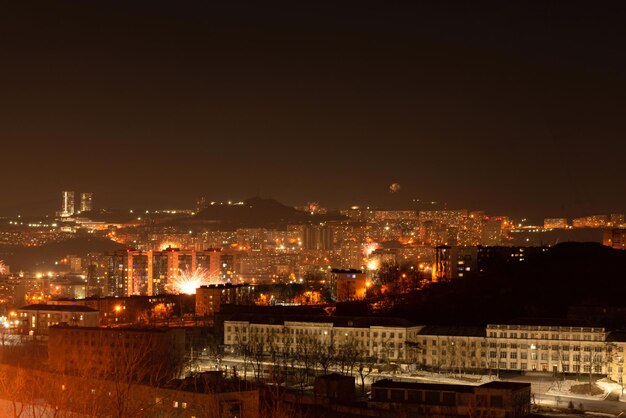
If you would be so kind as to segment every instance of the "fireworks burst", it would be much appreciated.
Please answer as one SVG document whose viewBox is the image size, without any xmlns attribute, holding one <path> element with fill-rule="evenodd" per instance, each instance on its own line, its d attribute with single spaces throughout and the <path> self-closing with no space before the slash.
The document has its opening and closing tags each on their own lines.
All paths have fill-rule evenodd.
<svg viewBox="0 0 626 418">
<path fill-rule="evenodd" d="M 211 284 L 209 277 L 209 271 L 204 268 L 197 268 L 194 270 L 187 269 L 179 271 L 179 276 L 175 279 L 174 279 L 170 285 L 173 292 L 179 294 L 195 294 L 197 288 Z"/>
<path fill-rule="evenodd" d="M 368 258 L 375 250 L 379 248 L 379 244 L 374 242 L 371 242 L 363 244 L 363 254 L 365 258 Z"/>
<path fill-rule="evenodd" d="M 318 202 L 308 202 L 306 206 L 306 210 L 312 215 L 318 212 L 320 208 L 320 206 Z"/>
</svg>

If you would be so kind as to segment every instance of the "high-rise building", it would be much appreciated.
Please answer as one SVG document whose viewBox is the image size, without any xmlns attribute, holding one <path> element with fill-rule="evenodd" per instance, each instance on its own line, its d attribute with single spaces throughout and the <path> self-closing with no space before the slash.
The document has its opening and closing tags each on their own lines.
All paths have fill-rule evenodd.
<svg viewBox="0 0 626 418">
<path fill-rule="evenodd" d="M 85 212 L 92 211 L 93 209 L 93 193 L 89 192 L 84 192 L 80 194 L 80 212 Z"/>
<path fill-rule="evenodd" d="M 622 228 L 614 228 L 612 229 L 606 229 L 603 234 L 603 245 L 611 247 L 615 249 L 626 250 L 626 229 Z"/>
<path fill-rule="evenodd" d="M 502 240 L 502 220 L 498 218 L 484 218 L 483 221 L 482 235 L 481 244 L 491 246 L 500 245 Z"/>
<path fill-rule="evenodd" d="M 182 271 L 194 272 L 199 268 L 205 269 L 208 274 L 206 279 L 217 282 L 228 278 L 222 272 L 220 266 L 225 265 L 221 251 L 214 249 L 210 249 L 202 251 L 169 248 L 162 251 L 150 251 L 128 250 L 118 251 L 108 255 L 108 270 L 106 274 L 107 287 L 106 292 L 107 296 L 114 296 L 121 297 L 135 295 L 145 295 L 149 296 L 163 294 L 170 290 L 166 287 L 179 277 Z"/>
<path fill-rule="evenodd" d="M 62 194 L 61 210 L 58 214 L 62 217 L 68 217 L 73 215 L 75 211 L 74 195 L 74 191 L 63 191 Z"/>
<path fill-rule="evenodd" d="M 309 225 L 304 228 L 303 235 L 304 250 L 329 250 L 333 249 L 333 231 L 327 225 Z"/>
</svg>

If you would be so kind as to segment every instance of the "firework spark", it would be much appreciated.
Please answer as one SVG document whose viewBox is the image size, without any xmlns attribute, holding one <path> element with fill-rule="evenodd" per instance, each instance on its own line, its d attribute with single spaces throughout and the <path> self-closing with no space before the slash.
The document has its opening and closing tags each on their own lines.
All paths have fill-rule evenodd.
<svg viewBox="0 0 626 418">
<path fill-rule="evenodd" d="M 364 257 L 368 258 L 373 252 L 379 248 L 379 244 L 374 242 L 371 242 L 363 244 L 363 253 Z"/>
<path fill-rule="evenodd" d="M 197 268 L 194 270 L 187 269 L 179 271 L 179 275 L 170 285 L 174 293 L 181 294 L 195 294 L 197 288 L 211 284 L 209 277 L 209 271 L 205 268 Z"/>
<path fill-rule="evenodd" d="M 318 202 L 309 202 L 306 206 L 307 211 L 312 215 L 316 213 L 320 210 L 320 206 Z"/>
</svg>

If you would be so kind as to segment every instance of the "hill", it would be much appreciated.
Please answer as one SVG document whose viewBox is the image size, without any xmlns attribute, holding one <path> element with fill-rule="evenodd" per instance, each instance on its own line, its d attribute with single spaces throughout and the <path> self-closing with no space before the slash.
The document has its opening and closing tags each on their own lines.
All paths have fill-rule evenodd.
<svg viewBox="0 0 626 418">
<path fill-rule="evenodd" d="M 324 215 L 312 215 L 281 203 L 275 200 L 256 197 L 245 200 L 242 205 L 214 205 L 210 206 L 191 217 L 172 222 L 177 225 L 186 224 L 199 224 L 203 223 L 217 225 L 222 230 L 233 230 L 239 228 L 283 228 L 289 224 L 312 223 L 343 219 L 345 218 L 337 212 Z"/>
<path fill-rule="evenodd" d="M 55 266 L 54 262 L 68 255 L 86 256 L 89 253 L 99 253 L 113 251 L 126 248 L 125 246 L 117 243 L 106 238 L 91 236 L 80 236 L 73 238 L 48 244 L 38 247 L 19 247 L 5 248 L 3 257 L 5 262 L 10 266 L 12 271 L 17 271 L 23 269 L 32 269 L 53 270 Z"/>
</svg>

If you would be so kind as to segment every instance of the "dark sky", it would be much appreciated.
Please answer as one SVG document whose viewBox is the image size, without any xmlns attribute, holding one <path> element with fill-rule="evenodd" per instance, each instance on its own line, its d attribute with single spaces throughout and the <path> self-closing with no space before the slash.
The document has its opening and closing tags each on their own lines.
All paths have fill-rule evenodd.
<svg viewBox="0 0 626 418">
<path fill-rule="evenodd" d="M 241 199 L 259 194 L 297 205 L 313 199 L 333 208 L 352 204 L 400 205 L 414 198 L 446 202 L 449 208 L 483 208 L 490 212 L 536 217 L 626 211 L 624 180 L 625 126 L 626 15 L 609 2 L 452 2 L 438 1 L 284 2 L 104 1 L 0 2 L 0 166 L 4 188 L 0 200 L 0 212 L 57 206 L 61 189 L 95 192 L 96 205 L 118 207 L 191 207 L 199 194 L 212 199 Z M 386 188 L 395 181 L 403 187 L 392 196 Z"/>
</svg>

